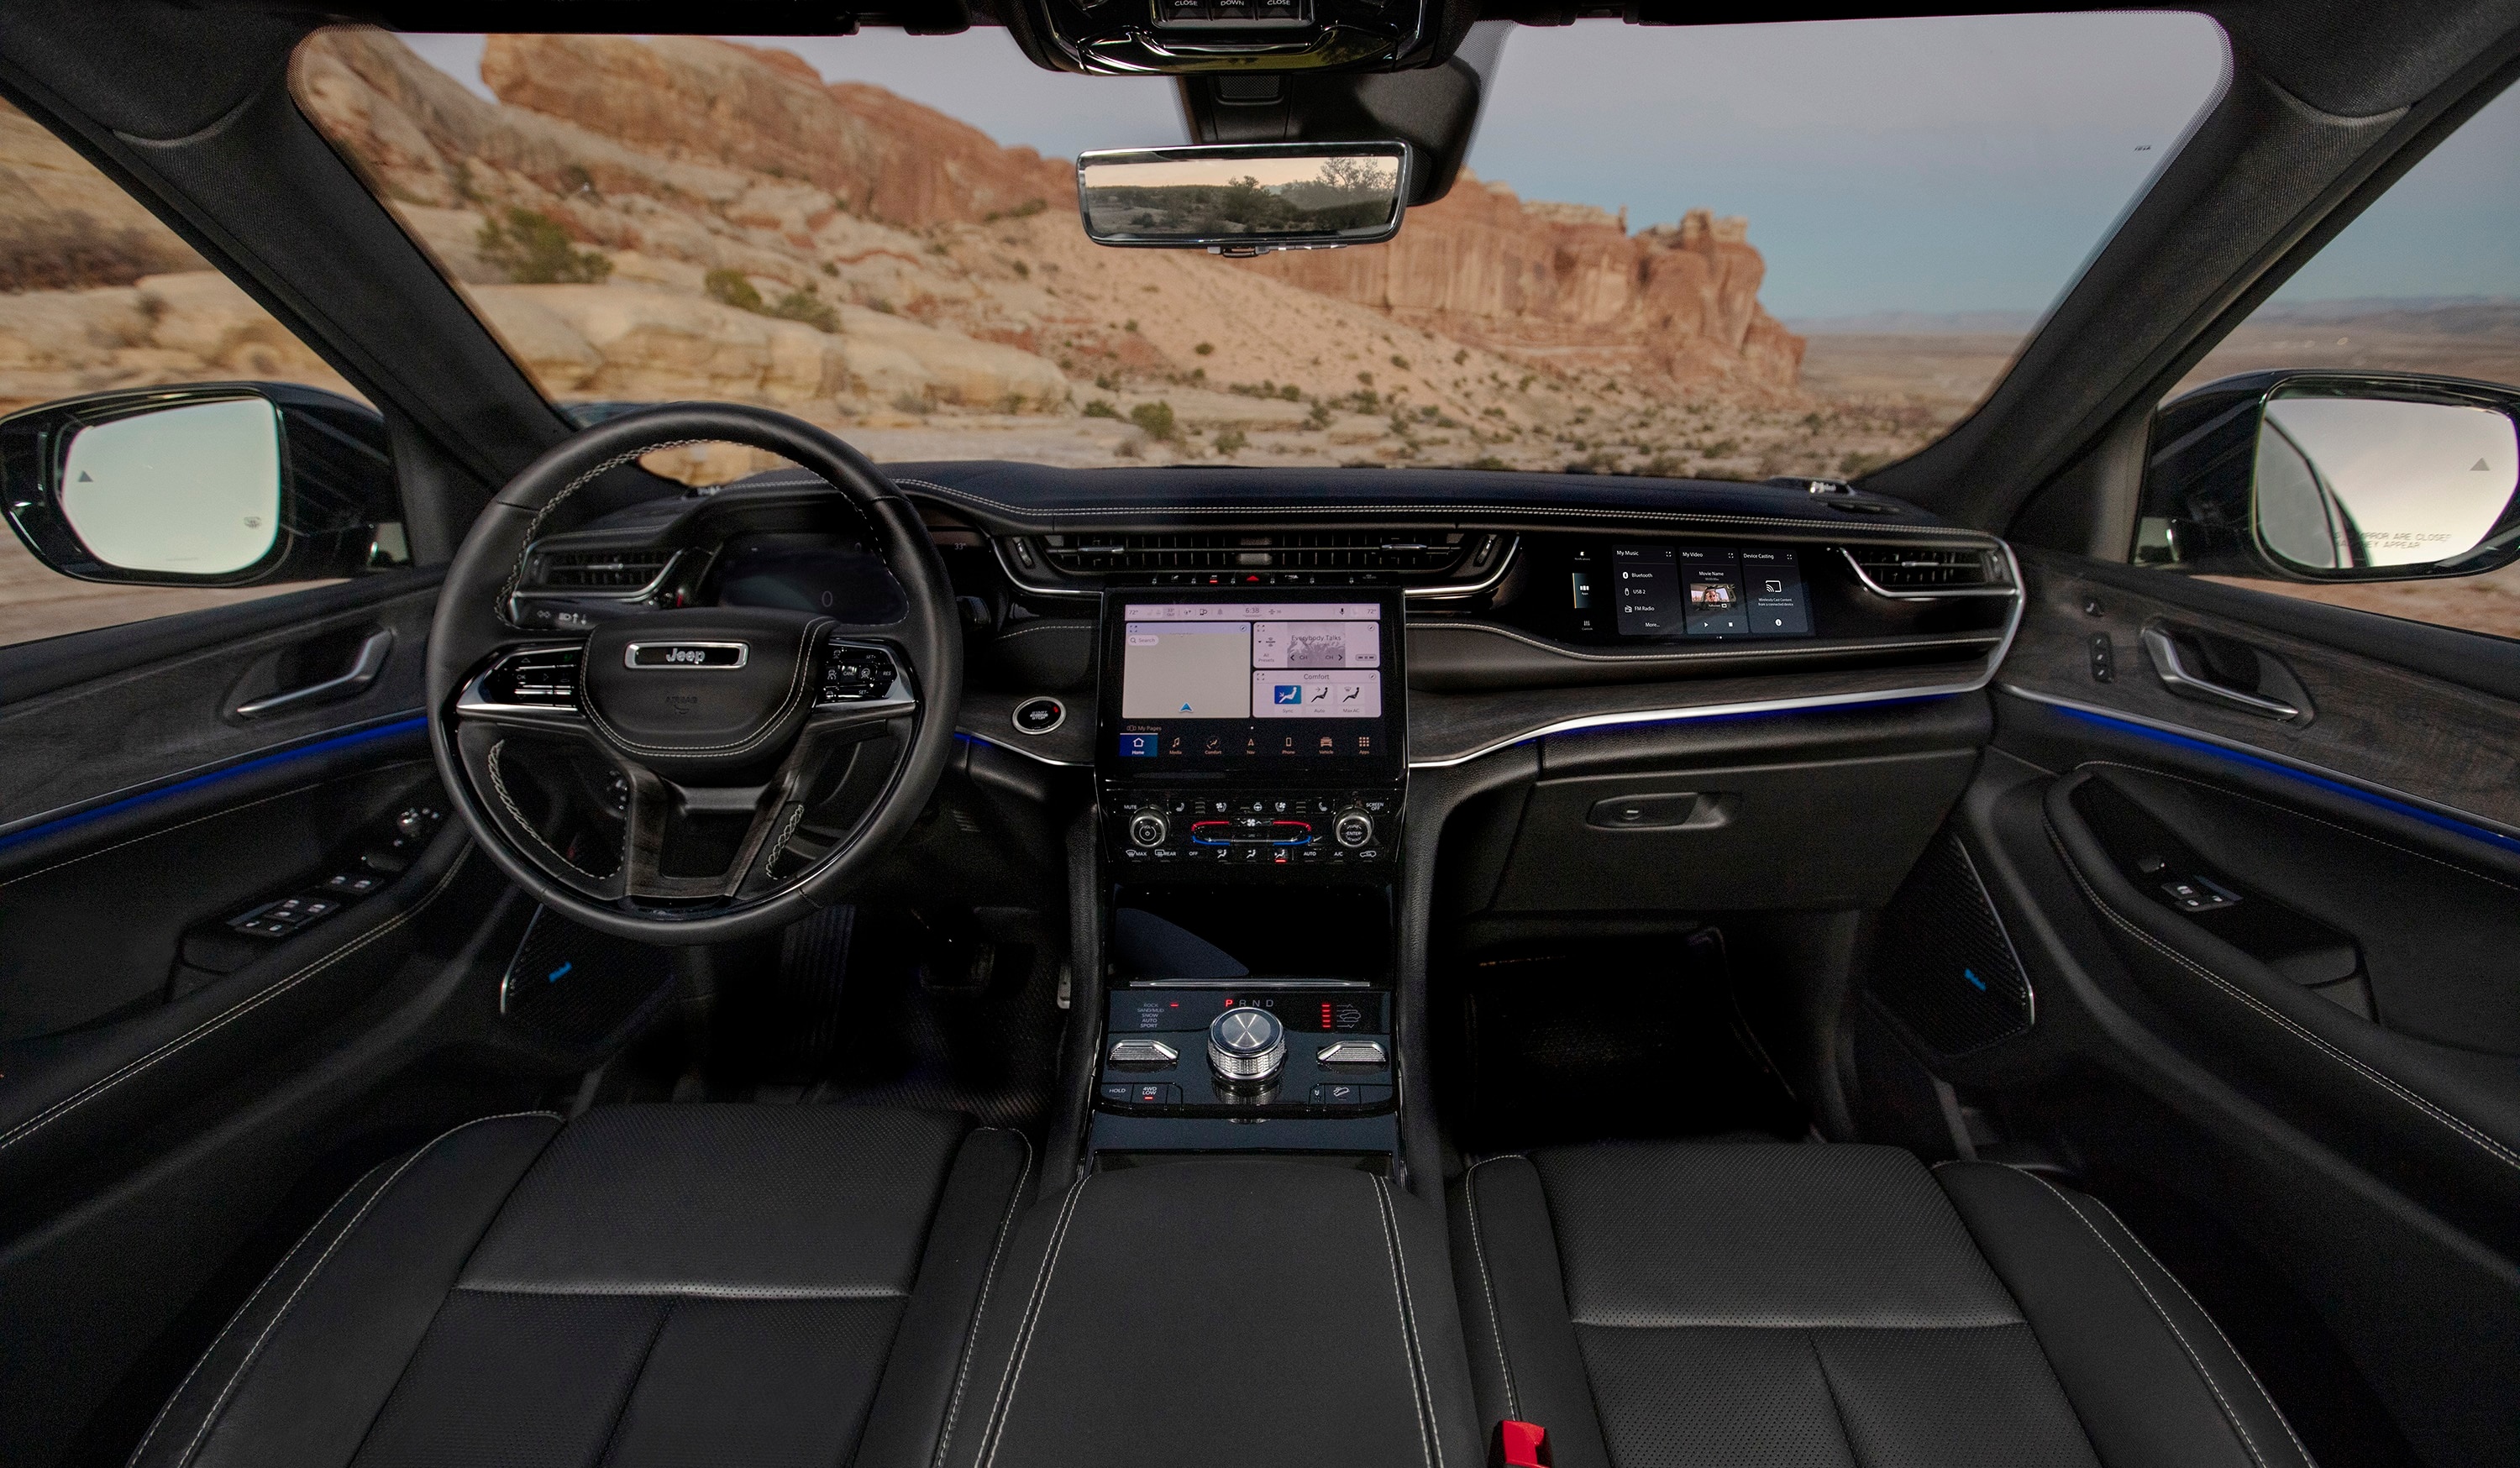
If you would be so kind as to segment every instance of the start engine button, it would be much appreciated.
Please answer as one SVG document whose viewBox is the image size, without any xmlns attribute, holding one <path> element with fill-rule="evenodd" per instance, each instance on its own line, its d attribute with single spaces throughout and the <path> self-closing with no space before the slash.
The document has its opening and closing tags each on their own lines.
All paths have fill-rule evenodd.
<svg viewBox="0 0 2520 1468">
<path fill-rule="evenodd" d="M 1062 726 L 1066 712 L 1060 700 L 1047 696 L 1035 696 L 1024 700 L 1017 705 L 1012 716 L 1012 723 L 1019 733 L 1036 735 L 1050 733 Z"/>
</svg>

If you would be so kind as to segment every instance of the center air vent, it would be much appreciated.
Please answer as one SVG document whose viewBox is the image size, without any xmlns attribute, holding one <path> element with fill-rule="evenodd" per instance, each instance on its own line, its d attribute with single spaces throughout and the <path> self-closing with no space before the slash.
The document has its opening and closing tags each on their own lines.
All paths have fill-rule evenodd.
<svg viewBox="0 0 2520 1468">
<path fill-rule="evenodd" d="M 654 582 L 670 564 L 674 552 L 662 548 L 616 551 L 551 551 L 535 556 L 534 588 L 544 591 L 628 594 L 637 592 Z"/>
<path fill-rule="evenodd" d="M 1460 556 L 1463 537 L 1460 533 L 1419 535 L 1366 531 L 1301 531 L 1242 532 L 1222 531 L 1177 533 L 1095 533 L 1043 536 L 1044 549 L 1052 565 L 1069 574 L 1168 571 L 1436 571 L 1446 569 Z"/>
<path fill-rule="evenodd" d="M 1046 569 L 1052 581 L 1152 586 L 1309 585 L 1329 583 L 1409 586 L 1443 596 L 1454 586 L 1493 582 L 1510 552 L 1510 537 L 1480 531 L 1254 529 L 1167 533 L 1103 531 L 1010 538 L 1000 543 L 1011 564 L 1026 580 Z"/>
<path fill-rule="evenodd" d="M 2008 594 L 2011 589 L 2001 554 L 1993 549 L 1888 547 L 1845 547 L 1844 554 L 1869 588 L 1886 595 L 1911 597 Z"/>
</svg>

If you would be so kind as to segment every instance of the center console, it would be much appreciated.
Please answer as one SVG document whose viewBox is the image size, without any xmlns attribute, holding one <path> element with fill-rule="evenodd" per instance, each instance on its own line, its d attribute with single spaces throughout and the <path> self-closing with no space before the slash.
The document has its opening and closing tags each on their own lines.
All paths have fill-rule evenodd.
<svg viewBox="0 0 2520 1468">
<path fill-rule="evenodd" d="M 1326 588 L 1260 595 L 1161 590 L 1106 592 L 1096 777 L 1109 887 L 1112 969 L 1091 1144 L 1101 1154 L 1252 1148 L 1389 1154 L 1397 1147 L 1391 913 L 1405 804 L 1404 613 L 1398 591 Z"/>
</svg>

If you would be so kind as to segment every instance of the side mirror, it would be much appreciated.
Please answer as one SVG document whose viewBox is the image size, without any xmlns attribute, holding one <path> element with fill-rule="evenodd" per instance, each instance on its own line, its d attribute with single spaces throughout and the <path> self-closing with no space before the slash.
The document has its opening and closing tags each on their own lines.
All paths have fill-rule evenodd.
<svg viewBox="0 0 2520 1468">
<path fill-rule="evenodd" d="M 0 419 L 0 504 L 21 540 L 49 568 L 78 579 L 118 584 L 234 586 L 341 577 L 375 565 L 409 561 L 383 420 L 368 406 L 334 393 L 289 383 L 233 382 L 102 392 L 54 402 Z"/>
<path fill-rule="evenodd" d="M 2463 575 L 2498 569 L 2520 556 L 2520 393 L 2492 383 L 2415 375 L 2277 372 L 2222 378 L 2169 403 L 2156 415 L 2138 529 L 2136 559 L 2198 572 L 2303 581 L 2379 581 Z"/>
</svg>

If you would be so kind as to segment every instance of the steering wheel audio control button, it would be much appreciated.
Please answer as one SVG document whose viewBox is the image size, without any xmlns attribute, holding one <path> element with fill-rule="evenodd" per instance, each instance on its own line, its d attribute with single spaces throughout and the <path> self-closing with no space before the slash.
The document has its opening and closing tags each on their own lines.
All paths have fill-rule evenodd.
<svg viewBox="0 0 2520 1468">
<path fill-rule="evenodd" d="M 1049 734 L 1063 725 L 1066 711 L 1058 699 L 1045 695 L 1028 698 L 1017 704 L 1011 719 L 1016 731 L 1025 734 L 1038 735 Z"/>
</svg>

